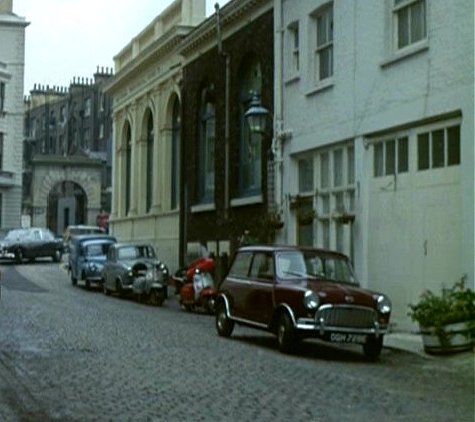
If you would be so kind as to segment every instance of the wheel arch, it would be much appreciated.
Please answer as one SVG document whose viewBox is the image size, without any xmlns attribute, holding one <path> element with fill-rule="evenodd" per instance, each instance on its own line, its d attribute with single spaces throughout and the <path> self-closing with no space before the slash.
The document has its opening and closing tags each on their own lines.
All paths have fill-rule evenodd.
<svg viewBox="0 0 475 422">
<path fill-rule="evenodd" d="M 280 318 L 283 314 L 287 314 L 291 320 L 293 326 L 296 327 L 296 320 L 293 312 L 290 306 L 284 303 L 282 303 L 277 306 L 274 311 L 269 328 L 269 330 L 273 332 L 276 330 L 277 324 Z"/>
<path fill-rule="evenodd" d="M 225 309 L 226 315 L 229 319 L 231 317 L 230 314 L 230 308 L 229 299 L 225 296 L 227 295 L 220 293 L 222 294 L 218 294 L 216 298 L 216 306 L 215 304 L 216 310 L 219 305 L 223 304 Z"/>
</svg>

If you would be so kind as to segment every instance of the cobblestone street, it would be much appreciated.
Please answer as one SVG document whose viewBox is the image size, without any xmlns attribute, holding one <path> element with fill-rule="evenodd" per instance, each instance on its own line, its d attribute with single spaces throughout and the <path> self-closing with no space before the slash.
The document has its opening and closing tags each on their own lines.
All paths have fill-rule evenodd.
<svg viewBox="0 0 475 422">
<path fill-rule="evenodd" d="M 0 302 L 0 421 L 329 421 L 474 421 L 474 373 L 448 365 L 444 359 L 434 360 L 391 349 L 384 349 L 378 363 L 365 361 L 360 348 L 336 347 L 312 341 L 304 342 L 297 356 L 279 354 L 272 335 L 238 327 L 230 339 L 218 338 L 212 316 L 183 312 L 172 294 L 162 308 L 153 307 L 73 286 L 63 267 L 46 261 L 22 266 L 2 265 L 2 292 Z"/>
</svg>

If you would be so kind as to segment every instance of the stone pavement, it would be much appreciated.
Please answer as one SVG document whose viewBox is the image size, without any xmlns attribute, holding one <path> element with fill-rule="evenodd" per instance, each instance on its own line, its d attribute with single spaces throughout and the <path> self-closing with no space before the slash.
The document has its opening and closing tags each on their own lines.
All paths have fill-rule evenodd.
<svg viewBox="0 0 475 422">
<path fill-rule="evenodd" d="M 451 365 L 473 371 L 475 377 L 475 347 L 471 350 L 463 352 L 448 354 L 429 354 L 424 351 L 421 335 L 407 332 L 392 332 L 384 336 L 384 347 L 400 350 L 416 354 L 427 359 L 437 360 L 438 359 L 442 359 Z"/>
</svg>

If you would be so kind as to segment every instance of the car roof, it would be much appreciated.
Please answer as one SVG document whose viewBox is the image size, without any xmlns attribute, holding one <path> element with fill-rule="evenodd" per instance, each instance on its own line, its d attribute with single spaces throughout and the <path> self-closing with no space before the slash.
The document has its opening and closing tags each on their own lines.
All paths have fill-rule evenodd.
<svg viewBox="0 0 475 422">
<path fill-rule="evenodd" d="M 102 238 L 95 237 L 90 239 L 82 239 L 81 243 L 82 243 L 86 245 L 94 244 L 111 243 L 116 243 L 115 238 L 108 236 L 106 236 Z"/>
<path fill-rule="evenodd" d="M 312 252 L 328 254 L 337 255 L 342 257 L 349 258 L 344 254 L 333 250 L 322 248 L 311 247 L 307 246 L 291 245 L 280 245 L 258 244 L 253 245 L 243 246 L 238 249 L 238 251 L 246 252 L 244 251 L 251 252 L 259 251 L 268 252 L 296 251 L 294 250 L 306 252 L 304 251 Z"/>
<path fill-rule="evenodd" d="M 75 235 L 71 237 L 71 242 L 75 243 L 79 243 L 92 240 L 111 240 L 115 242 L 116 238 L 113 236 L 105 234 L 83 234 L 79 235 Z"/>
<path fill-rule="evenodd" d="M 119 242 L 115 244 L 114 245 L 114 246 L 116 249 L 124 247 L 140 247 L 147 246 L 151 247 L 153 246 L 149 243 L 133 243 Z"/>
<path fill-rule="evenodd" d="M 103 230 L 101 227 L 92 225 L 70 225 L 65 229 L 96 229 Z"/>
</svg>

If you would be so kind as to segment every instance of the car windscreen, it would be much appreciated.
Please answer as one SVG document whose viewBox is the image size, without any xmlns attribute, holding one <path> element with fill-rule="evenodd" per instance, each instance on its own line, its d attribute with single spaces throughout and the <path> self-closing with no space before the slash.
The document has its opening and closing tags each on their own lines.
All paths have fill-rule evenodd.
<svg viewBox="0 0 475 422">
<path fill-rule="evenodd" d="M 277 254 L 276 259 L 276 268 L 278 277 L 285 280 L 306 278 L 323 279 L 338 282 L 357 284 L 352 268 L 348 260 L 343 257 L 336 255 L 312 252 L 294 251 L 285 251 Z"/>
<path fill-rule="evenodd" d="M 103 256 L 107 255 L 108 250 L 111 243 L 92 243 L 94 244 L 89 244 L 85 245 L 85 255 L 91 257 Z"/>
<path fill-rule="evenodd" d="M 16 229 L 8 232 L 4 239 L 5 240 L 12 241 L 16 241 L 22 239 L 27 233 L 27 231 L 22 229 Z"/>
</svg>

